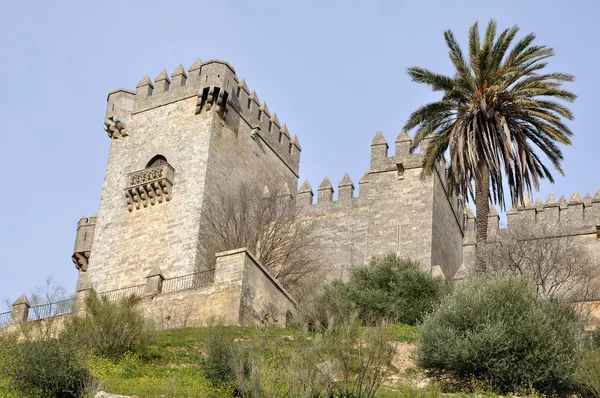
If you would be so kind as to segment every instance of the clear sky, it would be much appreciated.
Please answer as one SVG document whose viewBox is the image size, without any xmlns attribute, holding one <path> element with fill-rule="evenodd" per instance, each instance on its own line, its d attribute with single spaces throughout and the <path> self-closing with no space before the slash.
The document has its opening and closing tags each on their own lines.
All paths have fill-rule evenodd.
<svg viewBox="0 0 600 398">
<path fill-rule="evenodd" d="M 187 69 L 195 59 L 226 59 L 248 83 L 299 139 L 302 146 L 300 183 L 307 178 L 315 189 L 326 175 L 335 186 L 347 171 L 356 184 L 369 166 L 370 143 L 376 131 L 381 129 L 391 146 L 410 112 L 426 102 L 438 99 L 438 95 L 410 81 L 405 68 L 416 65 L 451 74 L 442 31 L 451 28 L 464 46 L 469 25 L 478 19 L 483 26 L 493 17 L 501 29 L 517 24 L 523 33 L 536 32 L 538 43 L 554 47 L 557 55 L 549 61 L 549 69 L 575 74 L 576 82 L 566 86 L 579 96 L 572 108 L 577 119 L 570 124 L 575 133 L 572 146 L 564 149 L 566 178 L 558 177 L 555 185 L 544 183 L 539 194 L 544 201 L 550 192 L 569 197 L 575 189 L 593 194 L 600 185 L 599 138 L 593 118 L 600 112 L 594 92 L 600 88 L 597 78 L 600 47 L 600 2 L 594 1 L 363 1 L 183 1 L 170 2 L 110 0 L 98 1 L 2 1 L 0 7 L 1 139 L 4 175 L 0 198 L 0 296 L 13 300 L 22 293 L 30 291 L 50 274 L 70 291 L 74 290 L 77 272 L 70 259 L 78 218 L 97 212 L 110 141 L 103 128 L 107 92 L 118 87 L 133 89 L 145 73 L 154 79 L 164 67 L 170 75 L 180 62 Z"/>
</svg>

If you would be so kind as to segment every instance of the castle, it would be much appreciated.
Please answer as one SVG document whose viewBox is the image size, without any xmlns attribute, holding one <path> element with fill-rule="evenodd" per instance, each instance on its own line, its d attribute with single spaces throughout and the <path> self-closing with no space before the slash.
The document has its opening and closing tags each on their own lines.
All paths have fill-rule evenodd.
<svg viewBox="0 0 600 398">
<path fill-rule="evenodd" d="M 475 261 L 475 218 L 469 207 L 447 193 L 444 163 L 429 177 L 421 177 L 422 154 L 410 153 L 411 139 L 405 131 L 396 138 L 393 157 L 381 132 L 377 132 L 372 142 L 370 168 L 358 182 L 358 190 L 347 174 L 337 186 L 337 197 L 334 201 L 334 187 L 327 177 L 318 187 L 316 204 L 312 187 L 305 181 L 297 191 L 301 148 L 299 141 L 246 83 L 227 62 L 216 60 L 203 62 L 198 59 L 187 71 L 180 64 L 169 77 L 164 69 L 153 81 L 144 75 L 134 90 L 116 89 L 108 94 L 104 127 L 111 141 L 108 163 L 97 216 L 81 219 L 78 224 L 73 259 L 79 273 L 77 301 L 92 289 L 102 294 L 133 292 L 144 296 L 146 309 L 166 312 L 187 306 L 191 319 L 199 324 L 214 315 L 234 324 L 250 323 L 269 317 L 282 324 L 293 309 L 295 301 L 246 249 L 218 253 L 214 270 L 203 266 L 202 219 L 209 198 L 224 186 L 234 187 L 243 182 L 258 186 L 280 186 L 297 207 L 299 221 L 309 221 L 320 244 L 318 253 L 329 279 L 345 277 L 347 266 L 366 262 L 375 255 L 393 252 L 419 261 L 425 269 L 440 273 L 449 281 Z M 574 194 L 568 199 L 529 202 L 507 213 L 508 228 L 536 228 L 557 224 L 564 233 L 581 240 L 600 266 L 600 189 L 594 196 Z M 22 296 L 15 304 L 12 316 L 18 321 L 27 320 L 28 299 Z M 488 232 L 493 238 L 499 231 L 499 214 L 492 207 Z"/>
</svg>

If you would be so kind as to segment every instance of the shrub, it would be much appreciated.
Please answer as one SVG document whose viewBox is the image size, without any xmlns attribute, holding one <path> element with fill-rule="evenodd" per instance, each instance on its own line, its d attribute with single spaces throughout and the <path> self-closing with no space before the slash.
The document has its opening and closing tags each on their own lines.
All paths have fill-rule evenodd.
<svg viewBox="0 0 600 398">
<path fill-rule="evenodd" d="M 577 378 L 583 390 L 592 396 L 598 398 L 600 397 L 600 348 L 585 351 L 582 356 L 577 373 Z"/>
<path fill-rule="evenodd" d="M 203 342 L 205 349 L 205 354 L 201 360 L 201 364 L 204 375 L 213 385 L 217 386 L 230 383 L 235 384 L 238 391 L 246 389 L 246 385 L 251 378 L 252 368 L 249 353 L 240 346 L 235 344 L 233 337 L 228 334 L 225 328 L 218 326 L 209 326 Z"/>
<path fill-rule="evenodd" d="M 97 355 L 115 358 L 129 352 L 144 354 L 148 347 L 152 332 L 148 324 L 137 307 L 140 298 L 133 296 L 126 297 L 118 301 L 110 301 L 104 297 L 99 297 L 92 293 L 86 300 L 86 316 L 74 318 L 65 331 L 66 336 L 75 342 L 89 348 Z"/>
<path fill-rule="evenodd" d="M 233 339 L 225 334 L 216 327 L 211 327 L 204 341 L 206 351 L 204 356 L 201 361 L 202 368 L 206 379 L 215 385 L 226 383 L 232 381 L 235 375 L 232 367 L 234 355 Z"/>
<path fill-rule="evenodd" d="M 600 327 L 597 327 L 591 334 L 591 345 L 595 348 L 600 348 Z"/>
<path fill-rule="evenodd" d="M 395 349 L 391 343 L 392 333 L 390 328 L 383 326 L 364 328 L 360 326 L 360 321 L 354 316 L 338 320 L 309 338 L 300 339 L 296 350 L 292 352 L 290 358 L 282 358 L 281 365 L 286 371 L 291 396 L 330 397 L 374 397 L 390 369 L 390 365 Z"/>
<path fill-rule="evenodd" d="M 2 345 L 2 360 L 0 364 L 0 370 L 5 377 L 10 380 L 11 387 L 17 392 L 18 396 L 24 396 L 34 398 L 71 398 L 82 397 L 88 384 L 91 380 L 91 375 L 75 346 L 67 338 L 18 342 L 5 340 Z"/>
<path fill-rule="evenodd" d="M 449 376 L 460 383 L 467 384 L 471 381 L 488 384 L 500 392 L 513 392 L 529 388 L 542 392 L 557 393 L 568 392 L 573 386 L 573 377 L 577 364 L 577 353 L 580 340 L 577 315 L 571 307 L 558 301 L 537 296 L 534 287 L 524 280 L 517 277 L 499 277 L 469 280 L 458 286 L 422 324 L 418 344 L 417 364 L 434 375 Z"/>
<path fill-rule="evenodd" d="M 418 262 L 400 258 L 394 254 L 389 254 L 382 257 L 375 257 L 368 264 L 351 268 L 349 282 L 336 281 L 325 287 L 323 293 L 317 300 L 317 313 L 326 314 L 321 316 L 321 320 L 334 315 L 345 316 L 354 309 L 358 312 L 358 316 L 365 324 L 374 325 L 382 321 L 415 325 L 438 304 L 446 289 L 444 281 L 440 278 L 434 278 L 428 273 L 421 270 Z"/>
</svg>

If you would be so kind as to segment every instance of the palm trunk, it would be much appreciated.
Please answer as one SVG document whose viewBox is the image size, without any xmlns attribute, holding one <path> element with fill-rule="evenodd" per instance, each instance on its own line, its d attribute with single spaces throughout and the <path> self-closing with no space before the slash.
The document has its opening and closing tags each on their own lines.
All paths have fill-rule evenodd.
<svg viewBox="0 0 600 398">
<path fill-rule="evenodd" d="M 476 196 L 475 200 L 476 204 L 476 270 L 478 273 L 482 273 L 486 271 L 486 247 L 488 227 L 489 203 L 489 169 L 485 160 L 480 160 L 478 165 L 479 173 L 475 181 L 475 186 Z"/>
</svg>

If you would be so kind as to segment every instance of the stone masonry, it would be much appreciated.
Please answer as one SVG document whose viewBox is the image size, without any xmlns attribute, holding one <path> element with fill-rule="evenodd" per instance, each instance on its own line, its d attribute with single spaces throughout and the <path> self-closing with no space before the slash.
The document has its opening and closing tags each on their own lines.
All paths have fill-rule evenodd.
<svg viewBox="0 0 600 398">
<path fill-rule="evenodd" d="M 158 288 L 162 280 L 197 273 L 211 268 L 202 244 L 203 214 L 209 199 L 225 186 L 235 187 L 243 182 L 255 186 L 278 186 L 297 203 L 299 222 L 310 222 L 320 246 L 317 250 L 328 279 L 345 278 L 349 266 L 366 262 L 373 256 L 393 252 L 419 261 L 424 269 L 439 271 L 449 280 L 474 261 L 474 214 L 456 198 L 448 195 L 444 163 L 431 175 L 422 177 L 421 153 L 410 153 L 411 139 L 405 131 L 397 137 L 393 156 L 389 154 L 389 145 L 379 131 L 371 143 L 371 167 L 358 182 L 358 189 L 347 174 L 335 187 L 327 177 L 315 190 L 305 181 L 297 191 L 301 145 L 278 119 L 226 62 L 217 60 L 202 62 L 198 59 L 186 72 L 180 64 L 170 76 L 163 70 L 152 82 L 147 75 L 142 78 L 135 90 L 117 89 L 109 93 L 104 128 L 112 140 L 98 215 L 79 220 L 73 259 L 80 274 L 79 286 L 88 285 L 101 292 L 141 285 L 150 277 L 154 278 L 150 289 Z M 545 205 L 539 201 L 508 211 L 508 227 L 535 228 L 548 224 L 559 225 L 564 233 L 586 240 L 587 247 L 600 259 L 600 190 L 594 197 L 575 194 L 568 200 L 549 198 Z M 258 294 L 260 283 L 253 279 L 242 290 L 240 301 L 258 300 L 265 306 L 271 305 L 274 294 Z M 490 236 L 498 236 L 498 215 L 491 211 Z"/>
<path fill-rule="evenodd" d="M 98 215 L 90 220 L 88 225 L 95 224 L 95 228 L 90 231 L 80 226 L 74 257 L 80 271 L 99 292 L 140 284 L 151 270 L 159 266 L 167 278 L 197 272 L 203 267 L 200 237 L 203 204 L 218 186 L 246 181 L 264 185 L 276 181 L 293 189 L 297 183 L 300 146 L 296 137 L 291 137 L 285 125 L 280 124 L 275 113 L 271 114 L 264 102 L 260 104 L 255 91 L 250 92 L 243 80 L 239 81 L 232 67 L 224 61 L 196 61 L 186 73 L 180 65 L 169 78 L 164 69 L 152 83 L 146 75 L 138 84 L 135 92 L 124 89 L 113 90 L 108 96 L 105 129 L 112 140 Z M 89 241 L 80 237 L 85 232 L 93 234 L 91 247 L 85 246 Z M 156 166 L 149 163 L 158 156 L 164 161 Z"/>
</svg>

